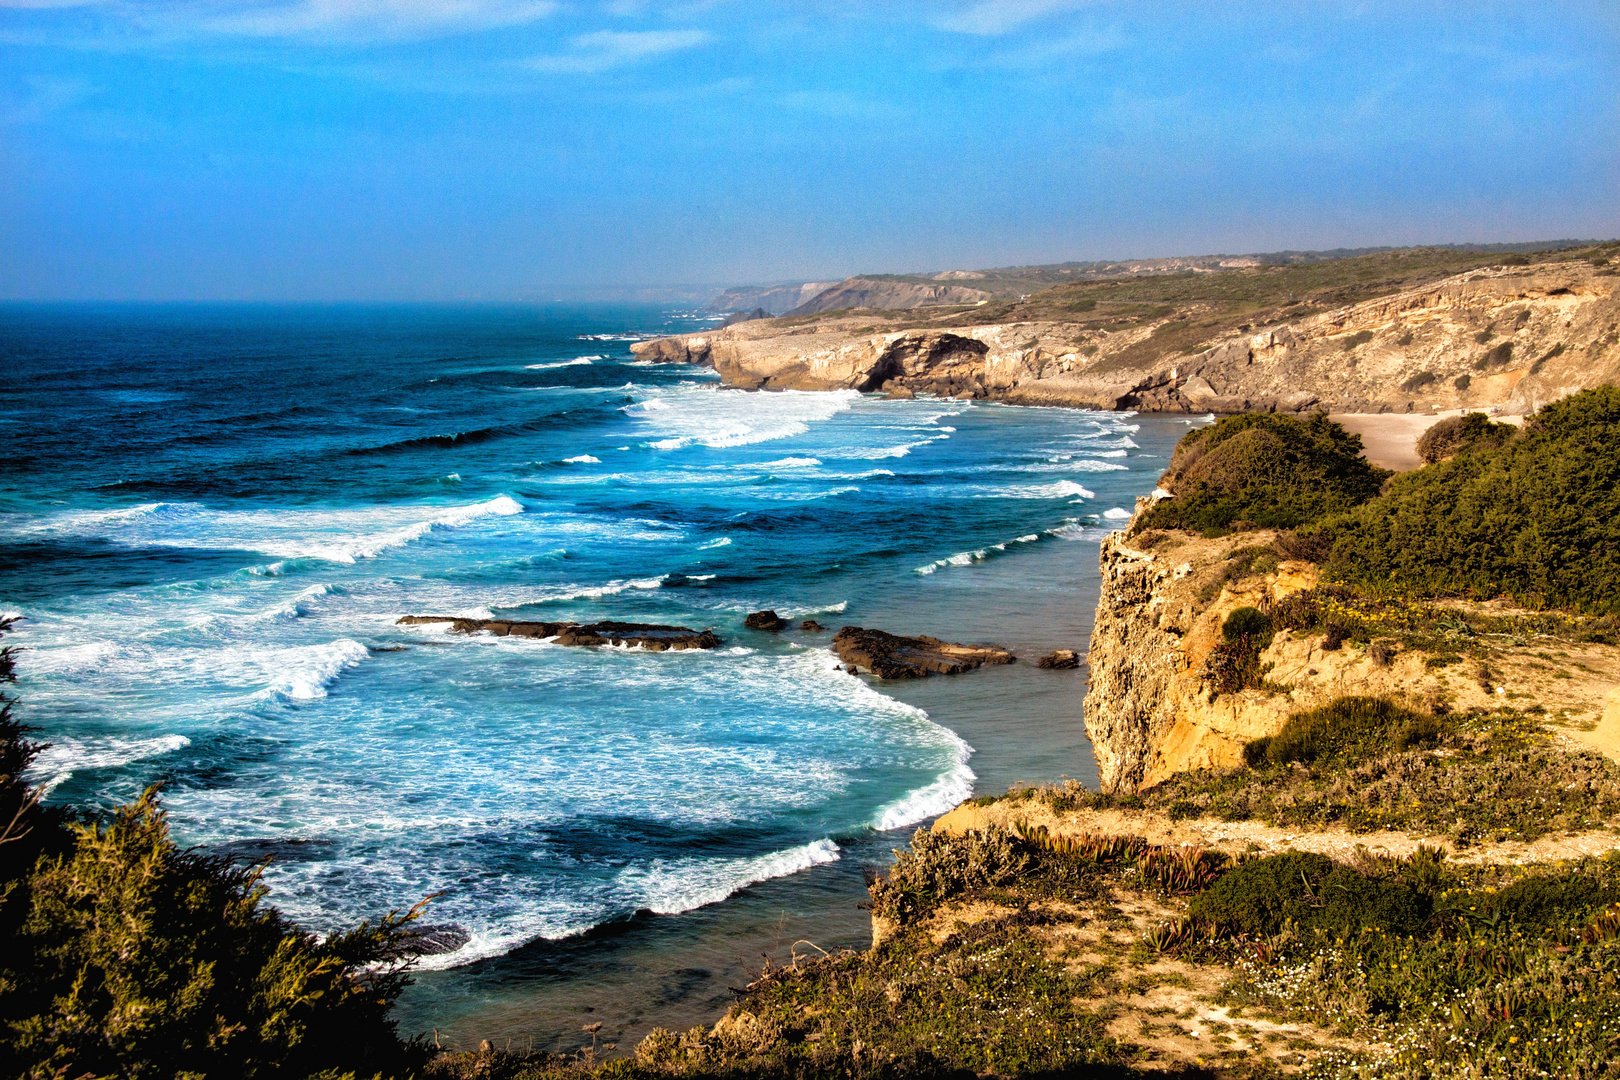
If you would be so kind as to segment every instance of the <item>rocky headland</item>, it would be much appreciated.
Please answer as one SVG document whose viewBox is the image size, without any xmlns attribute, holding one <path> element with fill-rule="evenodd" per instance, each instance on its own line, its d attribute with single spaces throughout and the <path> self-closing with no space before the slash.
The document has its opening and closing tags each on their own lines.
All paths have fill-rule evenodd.
<svg viewBox="0 0 1620 1080">
<path fill-rule="evenodd" d="M 1481 265 L 1446 274 L 1458 259 L 1419 261 L 1381 254 L 1305 267 L 1239 266 L 1212 272 L 1054 287 L 1014 302 L 912 298 L 910 306 L 887 284 L 883 304 L 863 307 L 859 278 L 841 300 L 831 289 L 795 317 L 748 321 L 718 330 L 638 342 L 631 348 L 640 359 L 712 366 L 729 385 L 750 389 L 855 390 L 903 396 L 922 394 L 1023 404 L 1188 412 L 1418 412 L 1485 407 L 1521 414 L 1580 389 L 1612 382 L 1620 372 L 1620 304 L 1606 254 L 1520 264 Z M 948 286 L 906 285 L 924 292 Z"/>
</svg>

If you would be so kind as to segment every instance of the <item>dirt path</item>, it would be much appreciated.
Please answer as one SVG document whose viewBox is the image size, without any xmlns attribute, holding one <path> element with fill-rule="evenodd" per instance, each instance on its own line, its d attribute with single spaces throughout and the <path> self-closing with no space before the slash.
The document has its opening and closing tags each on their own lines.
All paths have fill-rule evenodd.
<svg viewBox="0 0 1620 1080">
<path fill-rule="evenodd" d="M 1355 833 L 1344 830 L 1278 829 L 1255 821 L 1226 822 L 1208 818 L 1175 820 L 1157 811 L 1069 811 L 1057 814 L 1040 801 L 1018 803 L 999 802 L 986 807 L 960 806 L 936 821 L 932 829 L 955 835 L 993 825 L 1009 829 L 1015 821 L 1047 828 L 1053 835 L 1136 835 L 1158 845 L 1191 845 L 1235 855 L 1244 852 L 1267 854 L 1291 849 L 1315 852 L 1341 860 L 1351 858 L 1358 847 L 1389 857 L 1408 857 L 1420 844 L 1444 848 L 1454 862 L 1522 865 L 1601 855 L 1620 849 L 1620 834 L 1603 830 L 1544 837 L 1531 842 L 1509 841 L 1456 848 L 1443 838 L 1398 831 Z M 1614 720 L 1611 731 L 1620 732 L 1620 704 L 1609 711 Z"/>
</svg>

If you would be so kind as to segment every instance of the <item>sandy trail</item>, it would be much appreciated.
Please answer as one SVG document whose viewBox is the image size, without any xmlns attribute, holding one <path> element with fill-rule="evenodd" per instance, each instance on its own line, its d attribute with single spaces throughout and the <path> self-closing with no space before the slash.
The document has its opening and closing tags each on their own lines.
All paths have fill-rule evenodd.
<svg viewBox="0 0 1620 1080">
<path fill-rule="evenodd" d="M 1365 457 L 1374 465 L 1399 471 L 1412 471 L 1424 464 L 1416 451 L 1417 443 L 1424 432 L 1443 419 L 1460 414 L 1465 411 L 1491 413 L 1491 405 L 1464 410 L 1450 410 L 1429 414 L 1331 414 L 1330 418 L 1352 433 L 1362 436 Z M 1491 415 L 1492 421 L 1517 425 L 1523 422 L 1522 415 Z"/>
<path fill-rule="evenodd" d="M 1602 830 L 1546 836 L 1530 842 L 1508 841 L 1456 847 L 1444 838 L 1393 830 L 1359 833 L 1336 829 L 1322 830 L 1271 827 L 1256 821 L 1228 822 L 1210 818 L 1174 820 L 1157 811 L 1085 810 L 1054 813 L 1045 803 L 1033 800 L 1019 803 L 999 802 L 983 808 L 964 804 L 934 822 L 934 831 L 957 834 L 994 825 L 1007 829 L 1020 820 L 1030 826 L 1044 826 L 1053 836 L 1136 835 L 1158 845 L 1191 845 L 1235 855 L 1242 853 L 1269 854 L 1288 850 L 1311 851 L 1341 860 L 1351 858 L 1359 846 L 1379 856 L 1409 857 L 1420 844 L 1445 849 L 1454 862 L 1523 865 L 1594 856 L 1620 850 L 1620 834 Z M 1620 728 L 1620 711 L 1617 707 L 1615 724 Z"/>
</svg>

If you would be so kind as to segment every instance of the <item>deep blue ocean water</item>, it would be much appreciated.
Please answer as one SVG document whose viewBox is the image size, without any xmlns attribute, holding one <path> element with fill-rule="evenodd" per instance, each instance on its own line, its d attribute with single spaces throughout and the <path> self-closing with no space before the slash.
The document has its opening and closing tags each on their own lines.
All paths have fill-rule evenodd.
<svg viewBox="0 0 1620 1080">
<path fill-rule="evenodd" d="M 506 1031 L 548 1034 L 564 1021 L 525 1012 L 525 985 L 544 967 L 565 1003 L 583 1000 L 559 970 L 590 973 L 591 942 L 627 920 L 707 920 L 790 888 L 830 890 L 849 909 L 860 882 L 830 869 L 859 853 L 868 862 L 975 789 L 1067 775 L 1095 778 L 1079 719 L 1083 679 L 1026 665 L 902 686 L 836 672 L 827 633 L 745 631 L 744 614 L 768 606 L 792 618 L 1002 642 L 1020 652 L 1085 645 L 1099 539 L 1153 483 L 1184 423 L 1166 419 L 937 400 L 885 401 L 850 393 L 760 393 L 723 389 L 709 370 L 631 362 L 632 339 L 712 325 L 702 314 L 656 307 L 518 308 L 11 307 L 0 309 L 5 474 L 0 479 L 0 609 L 17 622 L 24 717 L 51 745 L 34 770 L 53 800 L 107 807 L 160 780 L 179 840 L 248 858 L 266 857 L 271 902 L 322 931 L 439 893 L 426 921 L 460 928 L 467 944 L 430 960 L 405 1021 L 420 1031 L 499 1011 Z M 409 613 L 663 622 L 715 629 L 726 642 L 717 652 L 590 651 L 395 623 Z M 636 1015 L 657 1016 L 651 988 Z"/>
</svg>

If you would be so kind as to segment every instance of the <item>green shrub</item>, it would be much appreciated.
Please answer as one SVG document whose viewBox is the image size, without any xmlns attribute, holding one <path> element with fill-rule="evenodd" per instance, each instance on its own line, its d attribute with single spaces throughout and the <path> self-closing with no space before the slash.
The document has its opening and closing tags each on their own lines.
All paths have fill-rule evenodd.
<svg viewBox="0 0 1620 1080">
<path fill-rule="evenodd" d="M 1432 917 L 1432 900 L 1399 877 L 1372 878 L 1315 853 L 1288 852 L 1246 862 L 1222 876 L 1211 888 L 1192 900 L 1188 915 L 1230 933 L 1263 936 L 1276 934 L 1289 922 L 1304 930 L 1315 929 L 1338 934 L 1353 933 L 1365 928 L 1405 934 L 1420 932 Z"/>
<path fill-rule="evenodd" d="M 1401 384 L 1400 389 L 1405 392 L 1412 392 L 1437 382 L 1439 377 L 1435 373 L 1427 371 L 1422 371 L 1409 378 Z"/>
<path fill-rule="evenodd" d="M 1322 527 L 1335 538 L 1328 576 L 1377 589 L 1397 588 L 1424 595 L 1509 596 L 1530 607 L 1559 606 L 1599 614 L 1620 613 L 1620 387 L 1604 386 L 1549 404 L 1529 420 L 1522 434 L 1496 447 L 1479 449 L 1395 478 L 1384 496 L 1363 504 Z"/>
<path fill-rule="evenodd" d="M 1306 420 L 1284 415 L 1250 413 L 1228 418 L 1183 437 L 1161 482 L 1176 497 L 1160 501 L 1142 520 L 1141 528 L 1180 528 L 1218 536 L 1240 525 L 1289 529 L 1353 507 L 1376 495 L 1388 472 L 1372 467 L 1361 455 L 1361 440 L 1319 413 Z"/>
<path fill-rule="evenodd" d="M 1479 371 L 1488 370 L 1489 368 L 1503 366 L 1511 362 L 1514 349 L 1514 343 L 1510 341 L 1505 341 L 1491 349 L 1475 361 L 1474 368 Z"/>
<path fill-rule="evenodd" d="M 1193 899 L 1189 907 L 1189 915 L 1231 932 L 1258 936 L 1278 933 L 1285 921 L 1300 923 L 1308 919 L 1335 864 L 1327 857 L 1316 853 L 1288 852 L 1246 862 L 1225 874 L 1209 890 Z"/>
<path fill-rule="evenodd" d="M 1342 347 L 1345 352 L 1351 352 L 1356 348 L 1373 340 L 1374 336 L 1373 332 L 1369 330 L 1361 330 L 1350 335 L 1343 340 Z"/>
<path fill-rule="evenodd" d="M 1453 380 L 1453 385 L 1456 390 L 1461 391 L 1466 391 L 1471 384 L 1471 376 L 1465 373 Z"/>
<path fill-rule="evenodd" d="M 1536 875 L 1518 881 L 1491 896 L 1470 899 L 1483 899 L 1488 910 L 1521 927 L 1540 929 L 1585 922 L 1590 915 L 1620 898 L 1620 890 L 1611 885 L 1607 886 L 1587 876 L 1560 876 Z"/>
<path fill-rule="evenodd" d="M 1513 438 L 1518 432 L 1511 425 L 1494 423 L 1483 413 L 1472 412 L 1441 420 L 1424 432 L 1417 444 L 1418 454 L 1427 465 L 1461 454 L 1499 447 Z M 1465 375 L 1459 383 L 1469 378 Z"/>
<path fill-rule="evenodd" d="M 1233 610 L 1226 618 L 1222 627 L 1223 637 L 1228 641 L 1235 641 L 1242 637 L 1247 637 L 1257 640 L 1264 638 L 1268 644 L 1272 633 L 1272 622 L 1270 617 L 1251 605 Z"/>
<path fill-rule="evenodd" d="M 896 852 L 895 864 L 888 875 L 871 883 L 872 910 L 876 915 L 905 924 L 924 917 L 942 902 L 978 889 L 996 886 L 1012 880 L 1028 867 L 1031 859 L 1013 835 L 994 827 L 984 832 L 969 832 L 961 836 L 919 829 L 913 834 L 910 850 Z"/>
<path fill-rule="evenodd" d="M 1263 764 L 1282 765 L 1297 761 L 1309 764 L 1335 757 L 1348 760 L 1357 760 L 1391 750 L 1402 750 L 1439 741 L 1444 729 L 1440 720 L 1411 712 L 1382 699 L 1363 697 L 1343 697 L 1317 709 L 1292 715 L 1275 735 L 1250 742 L 1245 748 L 1245 760 L 1252 768 Z"/>
</svg>

